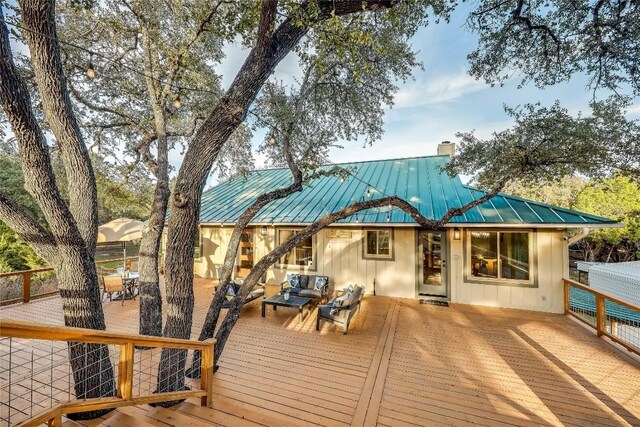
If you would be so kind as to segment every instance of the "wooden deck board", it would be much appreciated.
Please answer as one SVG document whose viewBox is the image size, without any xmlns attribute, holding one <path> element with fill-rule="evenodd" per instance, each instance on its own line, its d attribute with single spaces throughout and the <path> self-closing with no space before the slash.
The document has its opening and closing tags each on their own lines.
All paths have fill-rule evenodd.
<svg viewBox="0 0 640 427">
<path fill-rule="evenodd" d="M 214 378 L 215 394 L 213 408 L 200 408 L 191 401 L 167 410 L 148 407 L 121 408 L 103 418 L 82 425 L 117 425 L 119 421 L 160 426 L 173 425 L 376 425 L 387 426 L 424 425 L 577 425 L 594 424 L 606 426 L 640 425 L 640 364 L 602 341 L 572 320 L 560 315 L 453 304 L 449 307 L 422 305 L 413 300 L 367 296 L 347 335 L 334 325 L 323 324 L 320 332 L 315 331 L 315 310 L 300 323 L 296 312 L 287 310 L 269 311 L 266 318 L 260 316 L 260 299 L 248 304 L 225 350 Z M 53 297 L 0 309 L 0 317 L 63 325 L 60 298 Z M 120 302 L 104 303 L 109 330 L 137 333 L 138 301 L 126 301 L 123 307 Z M 213 291 L 212 281 L 196 280 L 193 337 L 197 336 Z"/>
</svg>

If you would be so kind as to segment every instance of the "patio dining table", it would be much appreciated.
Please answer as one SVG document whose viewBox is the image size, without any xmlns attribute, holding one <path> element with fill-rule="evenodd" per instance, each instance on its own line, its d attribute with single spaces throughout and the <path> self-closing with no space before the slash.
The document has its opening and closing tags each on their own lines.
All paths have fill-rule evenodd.
<svg viewBox="0 0 640 427">
<path fill-rule="evenodd" d="M 126 273 L 117 272 L 108 276 L 113 277 L 121 277 L 123 281 L 123 286 L 128 288 L 128 292 L 120 294 L 112 299 L 114 300 L 121 300 L 121 298 L 130 299 L 134 299 L 139 293 L 138 285 L 139 273 L 137 272 L 124 272 Z"/>
</svg>

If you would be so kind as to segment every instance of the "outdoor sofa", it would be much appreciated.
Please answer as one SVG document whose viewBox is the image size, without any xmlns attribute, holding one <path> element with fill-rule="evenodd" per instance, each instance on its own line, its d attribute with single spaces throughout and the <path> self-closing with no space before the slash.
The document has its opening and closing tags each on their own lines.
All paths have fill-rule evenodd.
<svg viewBox="0 0 640 427">
<path fill-rule="evenodd" d="M 334 297 L 325 305 L 318 305 L 318 312 L 316 326 L 316 330 L 320 331 L 320 322 L 322 321 L 340 325 L 343 327 L 343 332 L 346 336 L 348 332 L 350 322 L 353 316 L 359 311 L 364 291 L 362 287 L 356 285 L 351 289 L 347 289 L 338 292 L 344 292 L 344 295 Z"/>
<path fill-rule="evenodd" d="M 329 280 L 328 276 L 305 275 L 297 274 L 287 274 L 287 280 L 281 284 L 281 293 L 289 292 L 291 295 L 295 296 L 308 297 L 314 299 L 324 300 L 327 298 L 329 289 Z"/>
</svg>

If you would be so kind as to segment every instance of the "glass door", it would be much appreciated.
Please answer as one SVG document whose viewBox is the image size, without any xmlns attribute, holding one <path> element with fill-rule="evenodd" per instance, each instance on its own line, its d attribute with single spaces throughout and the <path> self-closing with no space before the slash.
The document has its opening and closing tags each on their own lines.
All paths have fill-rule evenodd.
<svg viewBox="0 0 640 427">
<path fill-rule="evenodd" d="M 418 245 L 418 268 L 419 272 L 418 277 L 418 292 L 419 296 L 432 296 L 447 297 L 446 262 L 446 236 L 444 232 L 426 231 L 419 232 Z"/>
<path fill-rule="evenodd" d="M 246 277 L 250 273 L 253 266 L 254 243 L 253 228 L 246 228 L 241 237 L 238 259 L 237 273 L 237 277 Z"/>
</svg>

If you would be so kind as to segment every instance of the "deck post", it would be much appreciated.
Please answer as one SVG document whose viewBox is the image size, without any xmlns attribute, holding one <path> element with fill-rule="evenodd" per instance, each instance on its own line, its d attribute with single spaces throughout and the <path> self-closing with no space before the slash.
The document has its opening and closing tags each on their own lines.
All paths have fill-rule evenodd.
<svg viewBox="0 0 640 427">
<path fill-rule="evenodd" d="M 605 300 L 603 296 L 599 294 L 596 294 L 596 325 L 597 335 L 600 336 L 604 335 L 606 331 L 606 321 L 605 304 Z"/>
<path fill-rule="evenodd" d="M 201 389 L 206 391 L 206 395 L 201 397 L 201 406 L 211 407 L 213 400 L 213 380 L 214 358 L 214 342 L 209 346 L 202 350 L 201 369 Z"/>
<path fill-rule="evenodd" d="M 567 316 L 570 312 L 570 283 L 565 280 L 563 280 L 564 284 L 564 312 Z"/>
<path fill-rule="evenodd" d="M 124 400 L 130 400 L 132 397 L 133 379 L 134 353 L 135 347 L 133 343 L 129 342 L 120 345 L 120 349 L 118 373 L 118 382 L 117 384 L 118 396 Z"/>
<path fill-rule="evenodd" d="M 23 286 L 23 302 L 25 303 L 29 303 L 30 301 L 31 287 L 31 273 L 30 271 L 26 271 L 22 273 L 23 278 L 22 282 Z"/>
</svg>

